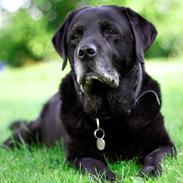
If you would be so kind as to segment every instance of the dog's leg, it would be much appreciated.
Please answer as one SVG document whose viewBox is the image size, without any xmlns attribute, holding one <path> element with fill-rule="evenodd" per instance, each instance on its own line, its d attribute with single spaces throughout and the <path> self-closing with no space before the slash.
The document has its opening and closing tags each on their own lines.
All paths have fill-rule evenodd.
<svg viewBox="0 0 183 183">
<path fill-rule="evenodd" d="M 79 169 L 80 169 L 86 173 L 88 173 L 92 176 L 90 177 L 94 176 L 94 178 L 97 177 L 101 177 L 102 179 L 106 179 L 110 181 L 110 182 L 114 182 L 116 178 L 115 174 L 111 171 L 108 168 L 102 161 L 94 159 L 95 158 L 91 158 L 85 157 L 87 158 L 80 158 L 73 160 L 68 160 L 70 164 L 74 166 Z"/>
<path fill-rule="evenodd" d="M 162 146 L 156 149 L 145 157 L 144 160 L 143 167 L 141 173 L 141 175 L 149 175 L 153 177 L 155 177 L 161 175 L 162 173 L 161 163 L 165 155 L 171 156 L 175 155 L 176 151 L 174 146 L 172 145 L 168 146 Z"/>
<path fill-rule="evenodd" d="M 42 143 L 49 146 L 54 145 L 57 140 L 58 142 L 63 134 L 63 130 L 61 127 L 61 122 L 59 118 L 60 104 L 60 98 L 58 93 L 49 99 L 47 103 L 43 106 L 39 115 L 37 119 L 27 124 L 24 124 L 24 126 L 22 126 L 17 122 L 17 124 L 13 125 L 11 125 L 11 128 L 16 130 L 12 136 L 5 141 L 3 146 L 12 147 L 19 144 L 23 143 L 27 144 Z M 17 128 L 18 125 L 18 129 Z"/>
<path fill-rule="evenodd" d="M 40 124 L 39 121 L 40 123 L 39 117 L 38 119 L 30 123 L 29 123 L 23 127 L 22 127 L 14 132 L 14 134 L 3 143 L 3 146 L 11 148 L 19 144 L 23 144 L 24 143 L 28 144 L 35 143 L 39 140 L 39 128 Z"/>
</svg>

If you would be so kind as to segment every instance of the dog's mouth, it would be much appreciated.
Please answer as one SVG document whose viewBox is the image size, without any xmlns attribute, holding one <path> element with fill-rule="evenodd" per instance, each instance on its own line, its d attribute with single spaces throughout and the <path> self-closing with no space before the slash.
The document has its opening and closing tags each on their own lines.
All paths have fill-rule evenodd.
<svg viewBox="0 0 183 183">
<path fill-rule="evenodd" d="M 83 93 L 90 94 L 98 94 L 100 95 L 105 93 L 111 89 L 117 88 L 119 84 L 119 80 L 118 77 L 112 76 L 108 76 L 100 75 L 92 73 L 89 73 L 84 80 L 84 82 L 80 83 L 80 88 Z"/>
</svg>

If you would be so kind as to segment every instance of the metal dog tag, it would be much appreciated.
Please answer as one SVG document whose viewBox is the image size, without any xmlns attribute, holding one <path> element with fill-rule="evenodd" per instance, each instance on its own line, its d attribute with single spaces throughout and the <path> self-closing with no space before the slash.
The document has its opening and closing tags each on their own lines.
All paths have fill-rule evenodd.
<svg viewBox="0 0 183 183">
<path fill-rule="evenodd" d="M 100 123 L 98 118 L 96 118 L 97 128 L 94 132 L 94 135 L 97 140 L 96 143 L 96 145 L 99 151 L 100 149 L 101 151 L 104 150 L 105 146 L 105 139 L 104 141 L 105 134 L 104 130 L 101 128 L 100 127 Z"/>
<path fill-rule="evenodd" d="M 105 146 L 105 142 L 104 139 L 100 138 L 98 138 L 96 143 L 98 150 L 104 150 Z"/>
</svg>

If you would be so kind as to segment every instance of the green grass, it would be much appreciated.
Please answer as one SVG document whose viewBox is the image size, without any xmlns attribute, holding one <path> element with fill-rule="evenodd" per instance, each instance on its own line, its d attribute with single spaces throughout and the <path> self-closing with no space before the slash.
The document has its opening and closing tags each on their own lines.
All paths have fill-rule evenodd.
<svg viewBox="0 0 183 183">
<path fill-rule="evenodd" d="M 21 119 L 34 119 L 38 114 L 43 103 L 58 90 L 60 80 L 65 74 L 65 72 L 61 72 L 61 63 L 52 62 L 19 69 L 7 69 L 6 71 L 0 72 L 0 127 L 0 142 L 6 139 L 10 134 L 8 127 L 12 120 Z M 19 149 L 10 150 L 0 149 L 0 182 L 5 183 L 38 183 L 89 183 L 90 179 L 89 176 L 83 175 L 74 169 L 68 167 L 65 161 L 64 151 L 58 146 L 52 148 L 42 147 L 33 147 L 30 149 L 23 147 Z M 183 59 L 179 58 L 166 62 L 158 60 L 152 60 L 146 64 L 147 69 L 152 76 L 160 82 L 162 90 L 163 100 L 163 106 L 162 111 L 165 117 L 166 127 L 178 150 L 178 157 L 175 159 L 166 159 L 163 164 L 164 172 L 160 178 L 154 180 L 152 179 L 146 180 L 147 183 L 151 183 L 155 182 L 160 183 L 179 183 L 183 182 L 183 98 Z M 130 161 L 123 161 L 111 164 L 109 164 L 110 168 L 119 176 L 123 177 L 123 183 L 139 183 L 144 181 L 135 176 L 139 172 L 140 165 L 136 164 L 134 159 Z"/>
</svg>

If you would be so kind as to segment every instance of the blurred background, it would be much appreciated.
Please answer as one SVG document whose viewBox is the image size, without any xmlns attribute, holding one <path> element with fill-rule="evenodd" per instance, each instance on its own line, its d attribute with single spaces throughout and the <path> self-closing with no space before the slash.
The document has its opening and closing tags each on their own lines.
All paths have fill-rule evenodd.
<svg viewBox="0 0 183 183">
<path fill-rule="evenodd" d="M 0 0 L 0 57 L 1 67 L 5 64 L 14 67 L 18 67 L 40 62 L 44 62 L 50 60 L 54 60 L 56 55 L 51 44 L 51 38 L 53 34 L 62 22 L 67 13 L 71 10 L 85 6 L 105 4 L 116 4 L 120 6 L 128 6 L 135 10 L 146 17 L 149 20 L 157 27 L 159 34 L 155 43 L 148 53 L 146 53 L 146 57 L 150 58 L 155 57 L 176 57 L 182 54 L 183 46 L 183 1 L 181 0 L 138 0 L 99 0 L 101 1 L 91 0 L 86 1 L 82 0 L 15 0 L 17 1 L 9 0 Z"/>
</svg>

